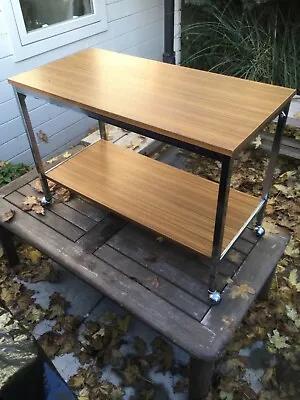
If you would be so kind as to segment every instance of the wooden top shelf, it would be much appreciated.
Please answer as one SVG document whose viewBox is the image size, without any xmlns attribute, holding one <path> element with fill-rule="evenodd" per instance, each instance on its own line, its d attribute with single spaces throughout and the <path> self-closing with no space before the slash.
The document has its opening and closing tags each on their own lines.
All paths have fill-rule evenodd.
<svg viewBox="0 0 300 400">
<path fill-rule="evenodd" d="M 10 83 L 19 88 L 95 113 L 189 143 L 226 155 L 233 155 L 261 129 L 271 118 L 276 116 L 280 110 L 295 94 L 295 90 L 260 83 L 177 66 L 98 49 L 88 49 L 8 79 Z"/>
<path fill-rule="evenodd" d="M 99 204 L 168 238 L 200 254 L 211 257 L 218 189 L 218 184 L 206 180 L 197 176 L 175 168 L 105 141 L 99 141 L 47 173 L 47 177 L 94 201 Z M 223 249 L 227 246 L 259 203 L 259 199 L 249 195 L 231 189 L 230 194 L 223 244 Z"/>
</svg>

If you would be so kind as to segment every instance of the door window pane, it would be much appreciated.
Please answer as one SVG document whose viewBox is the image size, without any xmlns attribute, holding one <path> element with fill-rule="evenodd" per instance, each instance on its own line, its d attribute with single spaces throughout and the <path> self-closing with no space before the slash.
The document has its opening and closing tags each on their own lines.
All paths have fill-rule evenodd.
<svg viewBox="0 0 300 400">
<path fill-rule="evenodd" d="M 37 29 L 42 28 L 65 21 L 74 19 L 89 14 L 93 14 L 93 0 L 20 0 L 20 4 L 27 32 Z"/>
</svg>

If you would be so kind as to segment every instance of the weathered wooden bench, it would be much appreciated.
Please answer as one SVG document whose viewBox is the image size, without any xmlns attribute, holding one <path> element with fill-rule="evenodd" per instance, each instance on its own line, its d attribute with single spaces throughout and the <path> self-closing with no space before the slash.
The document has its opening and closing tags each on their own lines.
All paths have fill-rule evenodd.
<svg viewBox="0 0 300 400">
<path fill-rule="evenodd" d="M 267 234 L 259 240 L 251 229 L 246 229 L 241 238 L 235 243 L 234 248 L 222 262 L 217 284 L 218 290 L 222 291 L 222 302 L 214 307 L 208 302 L 207 291 L 210 266 L 196 255 L 168 241 L 158 241 L 155 235 L 116 216 L 82 198 L 74 196 L 68 203 L 51 205 L 44 216 L 29 212 L 22 211 L 20 205 L 25 195 L 37 195 L 31 185 L 36 178 L 36 171 L 32 171 L 1 189 L 0 205 L 1 215 L 11 209 L 16 212 L 15 217 L 9 222 L 1 222 L 0 227 L 1 240 L 12 265 L 18 262 L 18 257 L 13 244 L 11 232 L 37 248 L 107 296 L 123 306 L 169 340 L 177 344 L 191 355 L 190 370 L 189 400 L 204 398 L 209 390 L 215 363 L 230 340 L 243 317 L 256 297 L 263 299 L 267 297 L 273 273 L 277 263 L 283 253 L 288 241 L 288 235 L 284 233 L 276 234 Z M 243 297 L 231 295 L 236 286 L 247 283 L 254 291 Z M 164 154 L 165 162 L 174 163 L 177 150 L 170 147 Z M 228 282 L 228 277 L 232 277 L 232 282 Z"/>
</svg>

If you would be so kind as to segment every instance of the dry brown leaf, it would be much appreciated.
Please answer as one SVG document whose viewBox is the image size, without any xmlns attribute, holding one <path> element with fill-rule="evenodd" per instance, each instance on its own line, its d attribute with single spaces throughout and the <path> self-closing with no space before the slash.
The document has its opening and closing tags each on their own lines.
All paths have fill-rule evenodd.
<svg viewBox="0 0 300 400">
<path fill-rule="evenodd" d="M 34 205 L 38 205 L 40 203 L 38 198 L 34 196 L 26 196 L 21 204 L 22 210 L 26 211 L 30 211 Z"/>
<path fill-rule="evenodd" d="M 276 234 L 280 233 L 280 230 L 278 226 L 269 218 L 265 218 L 263 221 L 263 227 L 265 228 L 266 234 L 270 234 L 271 233 Z"/>
<path fill-rule="evenodd" d="M 37 179 L 32 186 L 33 186 L 33 187 L 37 192 L 42 193 L 43 193 L 43 191 L 40 179 Z"/>
<path fill-rule="evenodd" d="M 0 168 L 4 167 L 5 165 L 6 167 L 6 162 L 2 161 L 0 161 Z"/>
<path fill-rule="evenodd" d="M 36 204 L 32 206 L 32 211 L 33 211 L 37 214 L 45 215 L 45 210 L 43 206 L 38 204 Z"/>
<path fill-rule="evenodd" d="M 240 264 L 242 262 L 242 258 L 241 254 L 236 251 L 233 249 L 227 254 L 226 258 L 230 261 L 235 264 Z"/>
<path fill-rule="evenodd" d="M 300 112 L 297 112 L 294 114 L 294 118 L 300 118 Z"/>
<path fill-rule="evenodd" d="M 14 218 L 16 212 L 14 211 L 16 210 L 12 210 L 11 208 L 11 210 L 5 213 L 2 218 L 3 222 L 8 222 L 12 219 Z"/>
<path fill-rule="evenodd" d="M 55 292 L 50 296 L 49 301 L 49 308 L 47 311 L 47 318 L 51 320 L 65 315 L 68 308 L 69 308 L 70 304 L 62 295 L 57 292 Z"/>
<path fill-rule="evenodd" d="M 66 152 L 61 156 L 64 158 L 69 158 L 72 154 L 71 153 L 67 151 L 68 152 Z"/>
<path fill-rule="evenodd" d="M 236 285 L 232 286 L 230 294 L 230 297 L 234 299 L 238 297 L 240 297 L 244 299 L 248 299 L 249 297 L 249 295 L 253 295 L 255 294 L 255 290 L 247 283 L 242 283 L 244 284 Z"/>
<path fill-rule="evenodd" d="M 254 145 L 255 149 L 257 149 L 261 146 L 262 142 L 261 137 L 259 134 L 255 140 L 253 140 L 252 144 Z"/>
<path fill-rule="evenodd" d="M 48 137 L 46 133 L 41 130 L 39 130 L 37 136 L 38 134 L 39 140 L 40 138 L 43 142 L 48 143 Z"/>
<path fill-rule="evenodd" d="M 57 202 L 68 202 L 70 199 L 70 191 L 67 189 L 63 187 L 57 187 L 53 196 L 54 200 Z"/>
<path fill-rule="evenodd" d="M 151 281 L 151 285 L 155 288 L 159 288 L 160 284 L 159 279 L 160 278 L 156 277 Z"/>
<path fill-rule="evenodd" d="M 28 260 L 30 260 L 32 264 L 37 265 L 41 263 L 42 255 L 40 251 L 32 247 L 33 246 L 24 245 L 20 252 L 21 252 L 21 255 Z"/>
<path fill-rule="evenodd" d="M 43 190 L 40 179 L 37 179 L 32 186 L 37 192 L 42 193 L 43 193 Z M 50 191 L 52 192 L 56 189 L 57 185 L 55 182 L 48 180 L 47 179 L 48 186 Z"/>
<path fill-rule="evenodd" d="M 139 142 L 132 142 L 126 145 L 128 146 L 125 147 L 132 149 L 130 150 L 134 150 L 138 148 L 139 146 L 140 148 L 141 143 Z"/>
<path fill-rule="evenodd" d="M 58 159 L 58 157 L 54 157 L 52 158 L 47 161 L 46 162 L 50 164 L 51 164 L 57 161 Z"/>
</svg>

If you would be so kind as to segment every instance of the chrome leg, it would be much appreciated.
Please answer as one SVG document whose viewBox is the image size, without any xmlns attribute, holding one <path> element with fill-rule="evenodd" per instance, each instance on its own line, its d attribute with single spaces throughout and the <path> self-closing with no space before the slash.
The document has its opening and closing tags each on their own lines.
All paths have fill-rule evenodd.
<svg viewBox="0 0 300 400">
<path fill-rule="evenodd" d="M 262 227 L 262 223 L 267 203 L 267 198 L 268 200 L 270 190 L 272 185 L 273 177 L 279 154 L 281 142 L 285 127 L 288 115 L 290 103 L 279 115 L 278 121 L 273 143 L 270 159 L 266 173 L 263 186 L 263 196 L 262 196 L 265 201 L 264 205 L 261 209 L 257 216 L 255 231 L 258 237 L 264 236 L 264 228 Z"/>
<path fill-rule="evenodd" d="M 232 169 L 232 159 L 228 156 L 224 156 L 222 163 L 221 172 L 218 195 L 217 207 L 214 231 L 213 243 L 212 258 L 212 267 L 210 276 L 209 287 L 208 294 L 209 292 L 209 299 L 215 304 L 219 303 L 221 299 L 221 295 L 216 289 L 216 280 L 218 269 L 220 262 L 222 251 L 222 247 L 228 202 Z"/>
<path fill-rule="evenodd" d="M 107 135 L 105 124 L 102 120 L 97 121 L 99 122 L 99 126 L 100 136 L 102 140 L 108 140 Z"/>
<path fill-rule="evenodd" d="M 48 185 L 43 163 L 40 154 L 39 150 L 34 133 L 30 118 L 25 99 L 26 99 L 26 96 L 20 93 L 18 93 L 16 89 L 14 89 L 17 103 L 18 105 L 25 129 L 30 146 L 36 168 L 40 178 L 44 196 L 42 203 L 46 205 L 51 203 L 52 196 Z"/>
</svg>

